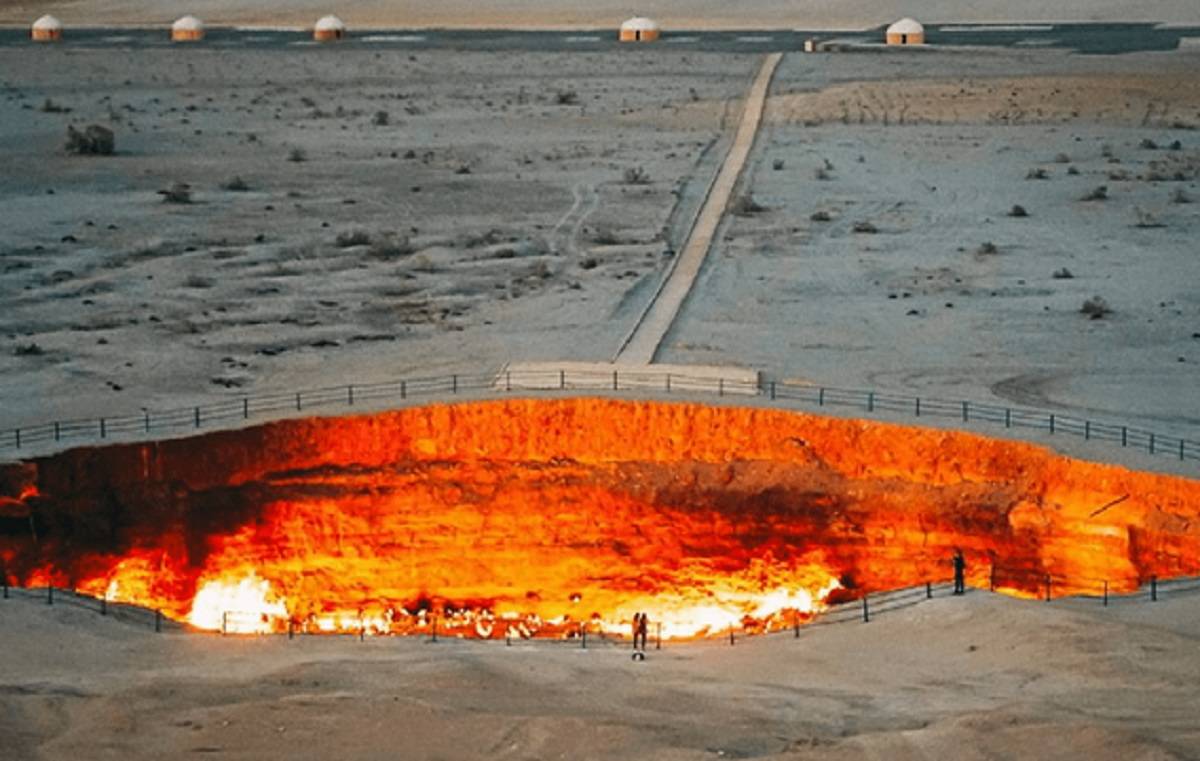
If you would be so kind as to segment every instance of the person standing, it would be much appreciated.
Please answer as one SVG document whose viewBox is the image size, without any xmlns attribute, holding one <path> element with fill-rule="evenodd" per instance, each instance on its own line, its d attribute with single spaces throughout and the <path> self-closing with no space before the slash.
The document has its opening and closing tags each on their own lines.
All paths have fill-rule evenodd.
<svg viewBox="0 0 1200 761">
<path fill-rule="evenodd" d="M 641 618 L 642 614 L 638 612 L 634 614 L 632 622 L 633 646 L 636 651 L 638 649 L 639 633 L 640 635 Z"/>
<path fill-rule="evenodd" d="M 641 648 L 643 651 L 647 649 L 648 623 L 647 615 L 643 612 L 640 615 L 638 622 L 638 635 L 640 636 Z M 635 647 L 637 639 L 635 636 Z"/>
<path fill-rule="evenodd" d="M 965 593 L 965 559 L 961 549 L 956 549 L 953 559 L 954 575 L 954 595 L 961 595 Z"/>
</svg>

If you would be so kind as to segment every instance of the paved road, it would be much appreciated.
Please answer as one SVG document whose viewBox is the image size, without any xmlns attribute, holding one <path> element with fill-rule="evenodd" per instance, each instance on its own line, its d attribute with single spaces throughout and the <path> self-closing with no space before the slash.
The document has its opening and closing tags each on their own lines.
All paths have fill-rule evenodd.
<svg viewBox="0 0 1200 761">
<path fill-rule="evenodd" d="M 767 55 L 746 97 L 741 120 L 728 153 L 696 219 L 691 234 L 659 291 L 616 357 L 615 362 L 626 364 L 647 364 L 652 363 L 662 341 L 687 297 L 701 268 L 756 138 L 771 80 L 782 57 L 781 52 Z"/>
<path fill-rule="evenodd" d="M 1167 28 L 1147 23 L 1118 24 L 972 25 L 927 25 L 927 41 L 932 45 L 967 45 L 1009 47 L 1049 47 L 1101 54 L 1177 49 L 1182 38 L 1200 38 L 1200 26 Z M 565 50 L 602 51 L 618 49 L 614 31 L 414 30 L 352 30 L 347 39 L 335 46 L 363 49 L 457 49 L 486 51 Z M 848 43 L 878 43 L 882 37 L 882 27 L 853 32 L 832 32 L 816 30 L 677 31 L 666 33 L 660 42 L 639 47 L 644 50 L 693 50 L 723 52 L 768 52 L 801 50 L 805 39 L 837 40 Z M 170 46 L 166 27 L 154 29 L 67 29 L 65 44 L 80 47 L 152 48 Z M 198 46 L 224 48 L 284 48 L 314 45 L 307 31 L 249 30 L 210 28 L 206 39 Z M 31 46 L 26 28 L 0 28 L 0 47 Z"/>
</svg>

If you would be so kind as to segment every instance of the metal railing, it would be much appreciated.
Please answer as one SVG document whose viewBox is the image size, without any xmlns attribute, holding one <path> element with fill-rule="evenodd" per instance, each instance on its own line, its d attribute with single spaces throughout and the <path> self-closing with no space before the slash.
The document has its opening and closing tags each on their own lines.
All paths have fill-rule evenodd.
<svg viewBox="0 0 1200 761">
<path fill-rule="evenodd" d="M 147 440 L 162 436 L 238 427 L 253 421 L 267 421 L 318 413 L 366 411 L 405 406 L 413 402 L 456 398 L 493 399 L 515 394 L 571 395 L 622 394 L 644 397 L 687 396 L 750 397 L 782 407 L 855 411 L 864 416 L 891 414 L 914 420 L 945 420 L 1096 441 L 1182 461 L 1200 461 L 1200 441 L 1125 424 L 1096 421 L 1052 411 L 959 400 L 951 400 L 784 381 L 760 381 L 658 370 L 651 366 L 632 368 L 616 366 L 610 371 L 573 367 L 556 370 L 527 370 L 480 374 L 455 374 L 236 397 L 194 406 L 108 417 L 81 418 L 0 429 L 0 457 L 44 453 L 80 443 Z"/>
</svg>

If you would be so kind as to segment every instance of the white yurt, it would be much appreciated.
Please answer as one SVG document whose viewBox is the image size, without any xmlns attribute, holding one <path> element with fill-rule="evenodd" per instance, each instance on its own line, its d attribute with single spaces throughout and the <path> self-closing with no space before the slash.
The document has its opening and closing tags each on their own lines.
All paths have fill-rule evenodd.
<svg viewBox="0 0 1200 761">
<path fill-rule="evenodd" d="M 911 18 L 905 18 L 898 21 L 887 28 L 885 38 L 887 45 L 920 45 L 925 43 L 925 31 L 923 25 Z"/>
<path fill-rule="evenodd" d="M 643 17 L 634 17 L 624 22 L 620 27 L 619 40 L 625 42 L 647 42 L 659 39 L 661 31 L 657 22 L 649 18 Z"/>
<path fill-rule="evenodd" d="M 197 18 L 191 15 L 185 15 L 173 23 L 171 30 L 171 39 L 174 41 L 198 41 L 204 38 L 205 31 L 203 23 Z"/>
<path fill-rule="evenodd" d="M 62 24 L 57 18 L 51 15 L 43 15 L 34 22 L 31 29 L 31 38 L 36 41 L 43 42 L 57 41 L 62 39 Z"/>
<path fill-rule="evenodd" d="M 341 19 L 334 15 L 327 15 L 318 20 L 314 26 L 313 31 L 313 39 L 319 41 L 327 41 L 340 40 L 345 36 L 346 28 L 344 23 Z"/>
</svg>

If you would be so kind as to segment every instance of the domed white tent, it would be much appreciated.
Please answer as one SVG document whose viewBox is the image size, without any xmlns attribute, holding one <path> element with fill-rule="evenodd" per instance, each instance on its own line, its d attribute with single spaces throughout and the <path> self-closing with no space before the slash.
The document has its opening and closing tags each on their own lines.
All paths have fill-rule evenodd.
<svg viewBox="0 0 1200 761">
<path fill-rule="evenodd" d="M 204 38 L 205 31 L 203 23 L 197 18 L 191 15 L 186 15 L 173 23 L 171 30 L 171 39 L 174 41 L 197 41 Z"/>
<path fill-rule="evenodd" d="M 318 20 L 314 26 L 313 34 L 313 38 L 318 41 L 329 41 L 343 39 L 346 29 L 344 22 L 335 15 L 327 15 Z"/>
<path fill-rule="evenodd" d="M 925 34 L 924 27 L 918 22 L 911 18 L 904 18 L 888 27 L 885 34 L 886 45 L 919 45 L 925 43 Z"/>
<path fill-rule="evenodd" d="M 619 35 L 620 41 L 628 42 L 632 41 L 647 42 L 659 39 L 661 32 L 658 23 L 647 17 L 634 17 L 626 21 L 621 25 Z"/>
<path fill-rule="evenodd" d="M 31 38 L 36 41 L 46 42 L 53 41 L 59 41 L 62 37 L 62 26 L 60 21 L 55 17 L 51 15 L 43 15 L 34 22 L 31 29 Z"/>
</svg>

